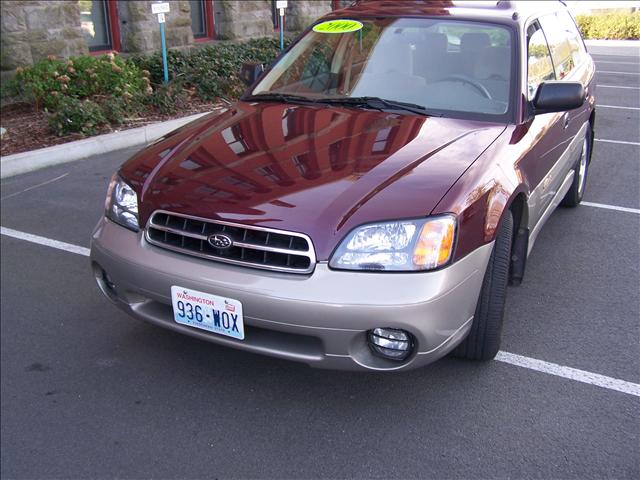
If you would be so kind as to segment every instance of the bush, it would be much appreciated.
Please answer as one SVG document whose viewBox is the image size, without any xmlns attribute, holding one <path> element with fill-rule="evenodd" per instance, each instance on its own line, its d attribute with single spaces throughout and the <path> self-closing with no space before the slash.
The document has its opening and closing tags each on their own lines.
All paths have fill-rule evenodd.
<svg viewBox="0 0 640 480">
<path fill-rule="evenodd" d="M 78 132 L 87 135 L 91 135 L 96 134 L 99 128 L 108 122 L 100 105 L 88 99 L 82 100 L 72 97 L 65 96 L 58 101 L 56 111 L 48 117 L 49 125 L 53 132 L 60 136 L 73 132 Z"/>
<path fill-rule="evenodd" d="M 52 56 L 45 60 L 38 62 L 32 67 L 17 69 L 16 76 L 10 81 L 9 88 L 13 94 L 28 102 L 33 104 L 38 108 L 43 107 L 54 111 L 58 102 L 64 97 L 70 97 L 81 99 L 97 96 L 103 97 L 116 96 L 141 96 L 148 92 L 149 80 L 145 78 L 141 70 L 132 62 L 113 55 L 107 55 L 96 57 L 86 55 L 63 60 Z"/>
<path fill-rule="evenodd" d="M 227 97 L 236 98 L 245 89 L 238 76 L 242 63 L 252 61 L 270 64 L 280 53 L 278 40 L 274 38 L 261 38 L 242 43 L 223 43 L 207 46 L 187 53 L 178 51 L 170 51 L 168 55 L 168 69 L 170 78 L 183 82 L 185 86 L 195 88 L 200 98 L 206 101 L 212 101 L 219 97 Z M 131 59 L 140 68 L 149 72 L 152 84 L 162 84 L 163 76 L 161 55 L 159 53 L 149 56 L 138 56 Z M 286 45 L 291 42 L 287 38 Z"/>
<path fill-rule="evenodd" d="M 128 117 L 151 107 L 163 114 L 173 114 L 188 106 L 189 97 L 197 95 L 201 100 L 209 102 L 225 96 L 237 98 L 245 88 L 238 76 L 242 62 L 253 61 L 269 64 L 279 55 L 279 42 L 274 38 L 261 38 L 242 43 L 221 43 L 194 50 L 190 52 L 169 51 L 168 67 L 171 80 L 167 86 L 163 84 L 162 62 L 160 53 L 126 59 L 113 54 L 96 57 L 88 55 L 75 57 L 65 60 L 51 56 L 31 67 L 17 69 L 15 77 L 4 86 L 2 91 L 49 113 L 49 124 L 52 131 L 59 135 L 76 132 L 88 135 L 95 134 L 101 126 L 107 124 L 120 125 Z"/>
<path fill-rule="evenodd" d="M 159 85 L 155 87 L 154 94 L 147 98 L 147 104 L 157 108 L 160 113 L 165 114 L 173 114 L 187 107 L 188 96 L 181 81 L 174 81 L 166 85 Z"/>
<path fill-rule="evenodd" d="M 584 38 L 589 39 L 640 39 L 640 12 L 633 13 L 613 13 L 597 15 L 580 15 L 576 17 L 576 21 Z"/>
</svg>

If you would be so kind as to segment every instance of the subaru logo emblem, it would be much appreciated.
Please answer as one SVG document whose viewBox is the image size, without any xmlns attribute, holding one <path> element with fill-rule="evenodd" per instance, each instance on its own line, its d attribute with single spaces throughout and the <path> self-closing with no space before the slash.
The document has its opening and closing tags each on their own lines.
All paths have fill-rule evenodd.
<svg viewBox="0 0 640 480">
<path fill-rule="evenodd" d="M 230 248 L 233 244 L 233 240 L 229 237 L 223 234 L 214 234 L 208 237 L 208 242 L 214 247 L 220 249 L 226 249 Z"/>
</svg>

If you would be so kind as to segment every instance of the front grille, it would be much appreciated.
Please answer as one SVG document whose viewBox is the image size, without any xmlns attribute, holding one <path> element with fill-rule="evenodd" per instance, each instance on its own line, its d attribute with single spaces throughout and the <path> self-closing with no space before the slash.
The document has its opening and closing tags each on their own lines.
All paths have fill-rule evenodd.
<svg viewBox="0 0 640 480">
<path fill-rule="evenodd" d="M 155 211 L 148 222 L 145 234 L 146 240 L 153 245 L 186 254 L 237 265 L 276 271 L 306 274 L 314 271 L 316 260 L 314 250 L 310 238 L 303 234 L 215 220 L 211 220 L 163 211 Z M 230 238 L 234 244 L 228 248 L 217 248 L 208 241 L 211 235 L 221 234 Z"/>
</svg>

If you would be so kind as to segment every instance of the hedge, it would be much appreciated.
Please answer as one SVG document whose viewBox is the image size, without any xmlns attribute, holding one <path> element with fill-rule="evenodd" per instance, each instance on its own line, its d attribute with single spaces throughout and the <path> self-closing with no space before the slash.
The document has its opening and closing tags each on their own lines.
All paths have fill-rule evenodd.
<svg viewBox="0 0 640 480">
<path fill-rule="evenodd" d="M 595 15 L 580 15 L 575 18 L 585 40 L 586 39 L 618 39 L 622 40 L 629 39 L 640 39 L 640 12 L 634 12 L 632 13 L 615 13 Z"/>
<path fill-rule="evenodd" d="M 15 77 L 2 87 L 8 94 L 47 112 L 50 130 L 59 135 L 77 132 L 87 135 L 96 134 L 102 126 L 122 124 L 128 117 L 154 109 L 164 114 L 172 114 L 188 106 L 189 97 L 199 97 L 202 101 L 211 102 L 221 97 L 236 98 L 245 90 L 238 75 L 242 62 L 253 61 L 270 64 L 279 54 L 279 42 L 273 38 L 261 38 L 242 43 L 221 43 L 193 50 L 189 52 L 169 51 L 169 69 L 170 81 L 167 85 L 163 84 L 162 64 L 160 54 L 137 56 L 126 59 L 112 53 L 98 57 L 86 55 L 63 59 L 52 56 L 29 67 L 17 68 Z"/>
<path fill-rule="evenodd" d="M 274 38 L 266 38 L 254 39 L 241 43 L 221 43 L 207 46 L 188 52 L 173 50 L 168 53 L 168 67 L 170 80 L 195 88 L 199 96 L 206 101 L 211 101 L 219 97 L 237 98 L 245 88 L 238 76 L 241 65 L 245 62 L 252 61 L 269 64 L 279 55 L 279 41 Z M 152 83 L 162 83 L 162 64 L 160 52 L 150 56 L 138 56 L 132 57 L 132 61 L 140 68 L 150 72 Z M 285 45 L 289 44 L 291 40 L 286 38 Z"/>
</svg>

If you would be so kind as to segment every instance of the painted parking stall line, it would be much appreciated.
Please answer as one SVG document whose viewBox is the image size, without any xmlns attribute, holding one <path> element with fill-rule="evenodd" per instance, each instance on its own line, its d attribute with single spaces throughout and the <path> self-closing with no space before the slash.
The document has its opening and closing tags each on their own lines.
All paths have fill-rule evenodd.
<svg viewBox="0 0 640 480">
<path fill-rule="evenodd" d="M 610 210 L 625 212 L 630 213 L 640 214 L 640 209 L 636 209 L 627 207 L 623 207 L 612 205 L 604 204 L 589 202 L 582 201 L 580 205 L 585 206 L 603 209 Z"/>
<path fill-rule="evenodd" d="M 640 75 L 640 72 L 627 72 L 611 71 L 597 70 L 597 73 L 610 74 L 630 75 Z"/>
<path fill-rule="evenodd" d="M 619 144 L 630 145 L 639 146 L 640 142 L 623 141 L 619 140 L 599 139 L 595 139 L 596 142 L 610 143 L 615 144 Z"/>
<path fill-rule="evenodd" d="M 640 107 L 628 107 L 624 106 L 604 105 L 599 105 L 596 107 L 601 108 L 621 109 L 628 110 L 640 110 Z"/>
<path fill-rule="evenodd" d="M 595 60 L 596 63 L 605 63 L 621 65 L 621 64 L 636 65 L 640 65 L 640 63 L 639 62 L 635 62 L 615 61 L 611 61 L 599 60 Z"/>
<path fill-rule="evenodd" d="M 0 234 L 21 240 L 53 248 L 88 257 L 91 251 L 87 248 L 48 238 L 0 226 Z"/>
<path fill-rule="evenodd" d="M 605 85 L 597 84 L 596 86 L 599 88 L 608 88 L 623 89 L 627 89 L 640 90 L 640 87 L 625 86 L 609 85 Z"/>
<path fill-rule="evenodd" d="M 519 355 L 508 352 L 500 351 L 496 357 L 496 361 L 579 382 L 640 397 L 640 384 L 630 382 L 599 374 Z M 89 256 L 90 250 L 87 248 L 0 226 L 0 234 L 33 243 L 57 249 L 84 256 Z M 629 209 L 639 213 L 640 210 Z"/>
<path fill-rule="evenodd" d="M 640 397 L 640 384 L 630 382 L 578 369 L 536 359 L 502 351 L 499 351 L 495 359 L 496 361 L 564 378 L 635 396 Z"/>
</svg>

